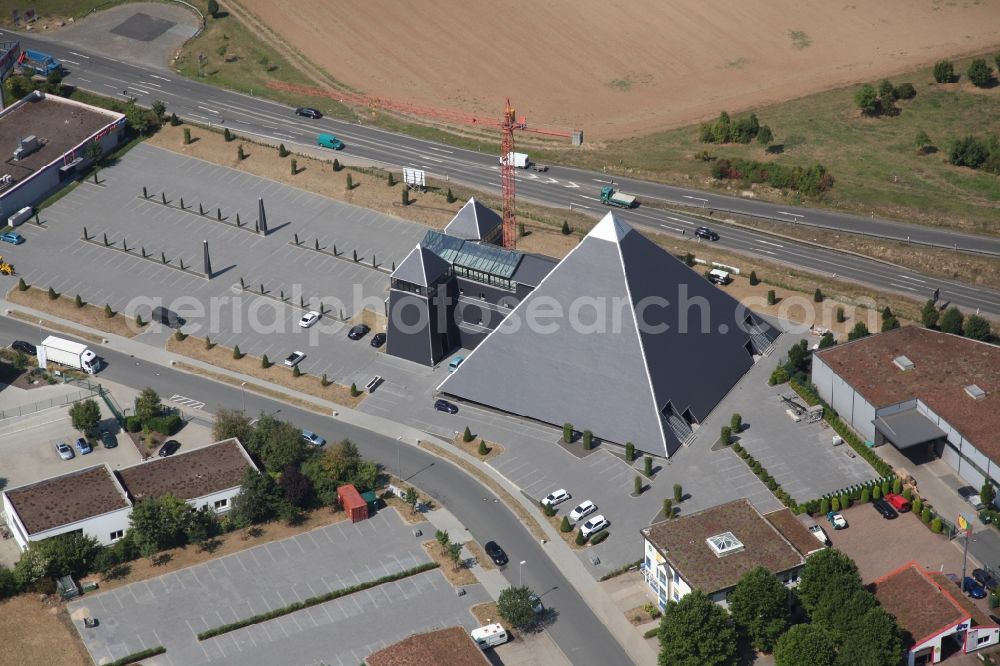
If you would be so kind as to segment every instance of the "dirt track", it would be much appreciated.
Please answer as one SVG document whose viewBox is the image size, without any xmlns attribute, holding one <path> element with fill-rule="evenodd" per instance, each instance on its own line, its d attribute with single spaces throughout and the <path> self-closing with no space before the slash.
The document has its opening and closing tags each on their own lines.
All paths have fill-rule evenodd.
<svg viewBox="0 0 1000 666">
<path fill-rule="evenodd" d="M 299 0 L 294 11 L 270 0 L 239 0 L 290 44 L 351 88 L 404 101 L 446 108 L 498 114 L 507 95 L 530 123 L 584 129 L 589 139 L 640 135 L 710 117 L 725 109 L 734 112 L 861 80 L 872 80 L 945 57 L 985 50 L 996 44 L 1000 0 L 948 3 L 931 0 L 855 0 L 847 4 L 774 0 L 748 0 L 738 3 L 708 3 L 698 0 L 552 0 L 542 3 L 513 0 L 504 3 L 462 2 L 455 0 L 369 0 L 359 3 Z"/>
</svg>

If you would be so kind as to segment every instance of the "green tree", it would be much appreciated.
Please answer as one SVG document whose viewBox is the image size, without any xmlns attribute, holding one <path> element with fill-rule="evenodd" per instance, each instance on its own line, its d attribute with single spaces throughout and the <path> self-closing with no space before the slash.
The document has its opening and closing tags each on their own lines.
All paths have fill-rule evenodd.
<svg viewBox="0 0 1000 666">
<path fill-rule="evenodd" d="M 502 619 L 512 626 L 519 628 L 529 626 L 535 622 L 535 615 L 531 589 L 525 586 L 519 587 L 512 586 L 501 591 L 497 601 L 498 611 Z"/>
<path fill-rule="evenodd" d="M 887 79 L 883 79 L 879 85 L 878 92 L 879 98 L 883 105 L 892 105 L 892 103 L 896 101 L 895 89 L 892 83 Z"/>
<path fill-rule="evenodd" d="M 814 293 L 814 302 L 819 303 L 823 302 L 824 296 L 820 288 L 817 287 Z"/>
<path fill-rule="evenodd" d="M 984 164 L 990 156 L 990 150 L 985 142 L 973 136 L 967 136 L 952 142 L 949 152 L 949 161 L 952 165 L 969 167 L 976 170 Z"/>
<path fill-rule="evenodd" d="M 881 331 L 884 332 L 896 329 L 900 327 L 900 323 L 896 317 L 893 316 L 883 320 L 881 328 Z"/>
<path fill-rule="evenodd" d="M 134 404 L 134 412 L 142 424 L 162 414 L 163 408 L 160 398 L 154 389 L 147 387 L 140 392 L 139 396 L 136 397 Z"/>
<path fill-rule="evenodd" d="M 771 653 L 777 640 L 785 631 L 788 625 L 788 591 L 769 570 L 763 567 L 756 567 L 743 575 L 729 597 L 729 610 L 737 626 L 746 635 L 757 650 Z"/>
<path fill-rule="evenodd" d="M 901 100 L 909 100 L 914 98 L 917 93 L 916 89 L 912 83 L 908 82 L 904 82 L 895 88 L 893 92 L 896 99 Z"/>
<path fill-rule="evenodd" d="M 301 508 L 305 507 L 310 501 L 312 492 L 312 485 L 310 481 L 301 471 L 298 465 L 289 465 L 284 468 L 278 481 L 279 486 L 286 501 L 293 506 Z"/>
<path fill-rule="evenodd" d="M 460 567 L 462 563 L 461 552 L 462 548 L 462 544 L 458 543 L 450 543 L 447 548 L 447 556 L 452 560 L 454 568 L 457 571 Z"/>
<path fill-rule="evenodd" d="M 767 125 L 762 125 L 757 134 L 757 140 L 759 144 L 766 146 L 770 145 L 773 140 L 773 134 L 771 128 Z"/>
<path fill-rule="evenodd" d="M 807 612 L 812 613 L 818 606 L 821 600 L 828 595 L 829 590 L 837 587 L 860 588 L 861 579 L 854 561 L 839 550 L 828 548 L 812 555 L 808 558 L 802 572 L 800 583 L 796 590 L 796 595 Z"/>
<path fill-rule="evenodd" d="M 928 148 L 932 143 L 931 139 L 925 131 L 921 130 L 915 135 L 914 144 L 920 154 L 925 154 L 928 152 Z"/>
<path fill-rule="evenodd" d="M 65 534 L 31 543 L 30 548 L 40 551 L 41 556 L 46 562 L 46 570 L 45 575 L 52 578 L 68 575 L 79 578 L 93 571 L 94 562 L 101 549 L 99 542 L 95 538 L 77 532 Z"/>
<path fill-rule="evenodd" d="M 851 630 L 845 637 L 838 654 L 838 664 L 863 664 L 867 666 L 898 666 L 903 650 L 903 644 L 899 629 L 893 617 L 880 607 L 873 607 L 856 619 Z"/>
<path fill-rule="evenodd" d="M 133 131 L 140 135 L 145 135 L 149 130 L 151 125 L 149 116 L 145 110 L 140 108 L 133 102 L 129 102 L 125 109 L 126 122 Z M 184 131 L 188 131 L 186 127 Z M 189 139 L 186 143 L 190 143 Z"/>
<path fill-rule="evenodd" d="M 848 334 L 848 340 L 850 341 L 862 338 L 871 335 L 866 325 L 862 322 L 857 322 Z"/>
<path fill-rule="evenodd" d="M 967 71 L 967 75 L 971 83 L 977 87 L 984 88 L 989 86 L 993 80 L 993 74 L 992 70 L 984 58 L 975 59 L 971 62 Z"/>
<path fill-rule="evenodd" d="M 96 162 L 103 156 L 103 149 L 98 141 L 89 141 L 84 148 L 84 158 Z"/>
<path fill-rule="evenodd" d="M 836 659 L 835 647 L 831 639 L 821 626 L 809 624 L 801 624 L 790 627 L 777 641 L 773 655 L 776 666 L 833 666 Z"/>
<path fill-rule="evenodd" d="M 812 623 L 825 628 L 839 646 L 855 630 L 859 619 L 869 610 L 877 606 L 877 601 L 873 595 L 859 585 L 853 586 L 845 579 L 842 583 L 830 586 L 809 614 Z"/>
<path fill-rule="evenodd" d="M 834 336 L 832 332 L 826 331 L 821 338 L 818 344 L 818 347 L 820 350 L 828 348 L 836 345 L 836 341 Z"/>
<path fill-rule="evenodd" d="M 562 439 L 564 443 L 571 443 L 573 436 L 573 426 L 569 423 L 565 423 L 563 426 L 563 432 Z"/>
<path fill-rule="evenodd" d="M 934 300 L 933 299 L 929 299 L 922 308 L 921 315 L 922 324 L 927 328 L 934 328 L 937 326 L 939 319 L 939 312 Z"/>
<path fill-rule="evenodd" d="M 280 420 L 270 415 L 263 415 L 251 430 L 245 443 L 247 450 L 260 458 L 268 472 L 277 473 L 289 466 L 299 466 L 306 457 L 310 447 L 303 439 L 301 430 L 288 422 Z"/>
<path fill-rule="evenodd" d="M 561 520 L 560 527 L 560 532 L 565 533 L 569 533 L 573 528 L 569 521 L 568 516 L 564 515 Z"/>
<path fill-rule="evenodd" d="M 15 595 L 19 590 L 17 581 L 14 572 L 0 563 L 0 599 L 8 598 Z"/>
<path fill-rule="evenodd" d="M 246 527 L 252 524 L 264 522 L 274 517 L 283 507 L 284 501 L 281 491 L 270 474 L 262 474 L 253 469 L 248 468 L 241 482 L 241 489 L 233 501 L 229 517 L 235 526 Z"/>
<path fill-rule="evenodd" d="M 411 513 L 415 513 L 417 504 L 419 500 L 418 495 L 416 489 L 412 487 L 408 487 L 405 492 L 404 496 L 404 500 L 406 504 L 410 506 Z"/>
<path fill-rule="evenodd" d="M 23 552 L 14 567 L 13 574 L 15 581 L 15 587 L 22 590 L 29 587 L 47 575 L 48 565 L 48 556 L 40 549 L 29 547 L 27 551 Z"/>
<path fill-rule="evenodd" d="M 965 337 L 976 340 L 985 341 L 989 339 L 991 335 L 990 323 L 984 318 L 978 315 L 972 314 L 964 320 L 963 330 Z"/>
<path fill-rule="evenodd" d="M 462 438 L 465 443 L 471 442 L 475 438 L 468 426 L 466 426 Z"/>
<path fill-rule="evenodd" d="M 92 398 L 87 400 L 76 402 L 70 407 L 69 412 L 73 428 L 77 430 L 85 435 L 89 435 L 95 432 L 101 419 L 101 413 L 98 405 Z"/>
<path fill-rule="evenodd" d="M 572 231 L 570 226 L 568 223 L 568 221 L 564 220 L 561 229 L 561 231 L 563 235 L 567 235 L 571 234 Z"/>
<path fill-rule="evenodd" d="M 988 508 L 992 508 L 992 505 L 996 497 L 996 493 L 995 488 L 989 480 L 986 480 L 983 484 L 980 494 L 980 498 L 983 504 L 985 504 Z"/>
<path fill-rule="evenodd" d="M 737 651 L 737 637 L 736 630 L 729 621 L 729 614 L 701 591 L 694 590 L 677 601 L 668 601 L 662 617 L 659 631 L 660 651 L 658 660 L 659 666 L 729 666 L 736 663 Z"/>
<path fill-rule="evenodd" d="M 943 332 L 959 335 L 963 334 L 964 315 L 957 307 L 953 306 L 945 310 L 940 319 L 939 326 Z"/>
<path fill-rule="evenodd" d="M 185 501 L 168 494 L 160 497 L 141 500 L 134 505 L 129 519 L 130 525 L 130 536 L 142 556 L 149 557 L 160 551 L 178 546 L 184 543 L 188 514 L 192 509 Z"/>
<path fill-rule="evenodd" d="M 213 19 L 216 18 L 219 12 L 219 6 L 217 0 L 208 0 L 207 7 L 207 12 Z"/>
<path fill-rule="evenodd" d="M 954 66 L 950 61 L 944 60 L 940 60 L 935 63 L 933 70 L 933 75 L 936 82 L 941 83 L 951 83 L 954 79 Z"/>
<path fill-rule="evenodd" d="M 250 436 L 253 431 L 249 417 L 241 410 L 221 409 L 215 413 L 213 425 L 213 441 L 221 441 L 226 439 L 235 438 L 239 439 L 245 446 L 249 446 Z"/>
<path fill-rule="evenodd" d="M 435 538 L 439 545 L 443 548 L 447 548 L 450 542 L 450 536 L 447 530 L 437 530 L 435 534 Z"/>
<path fill-rule="evenodd" d="M 865 84 L 855 92 L 854 99 L 856 106 L 861 109 L 862 113 L 869 116 L 877 115 L 879 109 L 878 96 L 873 86 Z"/>
<path fill-rule="evenodd" d="M 683 501 L 683 497 L 684 497 L 682 485 L 680 483 L 676 483 L 673 487 L 673 501 L 679 504 Z"/>
</svg>

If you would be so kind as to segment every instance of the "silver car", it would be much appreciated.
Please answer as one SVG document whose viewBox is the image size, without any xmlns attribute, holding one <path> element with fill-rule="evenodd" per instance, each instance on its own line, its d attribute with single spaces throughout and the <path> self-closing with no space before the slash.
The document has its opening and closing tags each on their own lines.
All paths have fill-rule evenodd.
<svg viewBox="0 0 1000 666">
<path fill-rule="evenodd" d="M 62 460 L 72 460 L 75 456 L 73 450 L 67 443 L 60 441 L 54 446 L 59 456 Z"/>
</svg>

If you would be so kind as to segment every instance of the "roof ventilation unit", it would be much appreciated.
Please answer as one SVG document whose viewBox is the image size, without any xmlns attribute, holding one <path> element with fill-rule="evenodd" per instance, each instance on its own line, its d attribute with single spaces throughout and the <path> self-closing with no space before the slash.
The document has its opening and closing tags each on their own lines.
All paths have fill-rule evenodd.
<svg viewBox="0 0 1000 666">
<path fill-rule="evenodd" d="M 986 397 L 986 392 L 976 384 L 965 386 L 964 391 L 971 397 L 976 400 L 980 400 Z"/>
<path fill-rule="evenodd" d="M 911 370 L 916 366 L 907 356 L 902 355 L 895 358 L 893 362 L 899 369 L 905 371 Z"/>
</svg>

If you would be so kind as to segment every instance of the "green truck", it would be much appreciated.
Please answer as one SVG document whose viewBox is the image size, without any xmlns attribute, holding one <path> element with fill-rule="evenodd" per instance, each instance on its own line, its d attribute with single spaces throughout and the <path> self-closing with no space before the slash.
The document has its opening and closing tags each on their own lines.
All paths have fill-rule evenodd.
<svg viewBox="0 0 1000 666">
<path fill-rule="evenodd" d="M 601 192 L 601 202 L 606 205 L 624 208 L 632 208 L 637 206 L 637 201 L 635 196 L 626 194 L 616 190 L 611 186 L 605 186 Z"/>
</svg>

